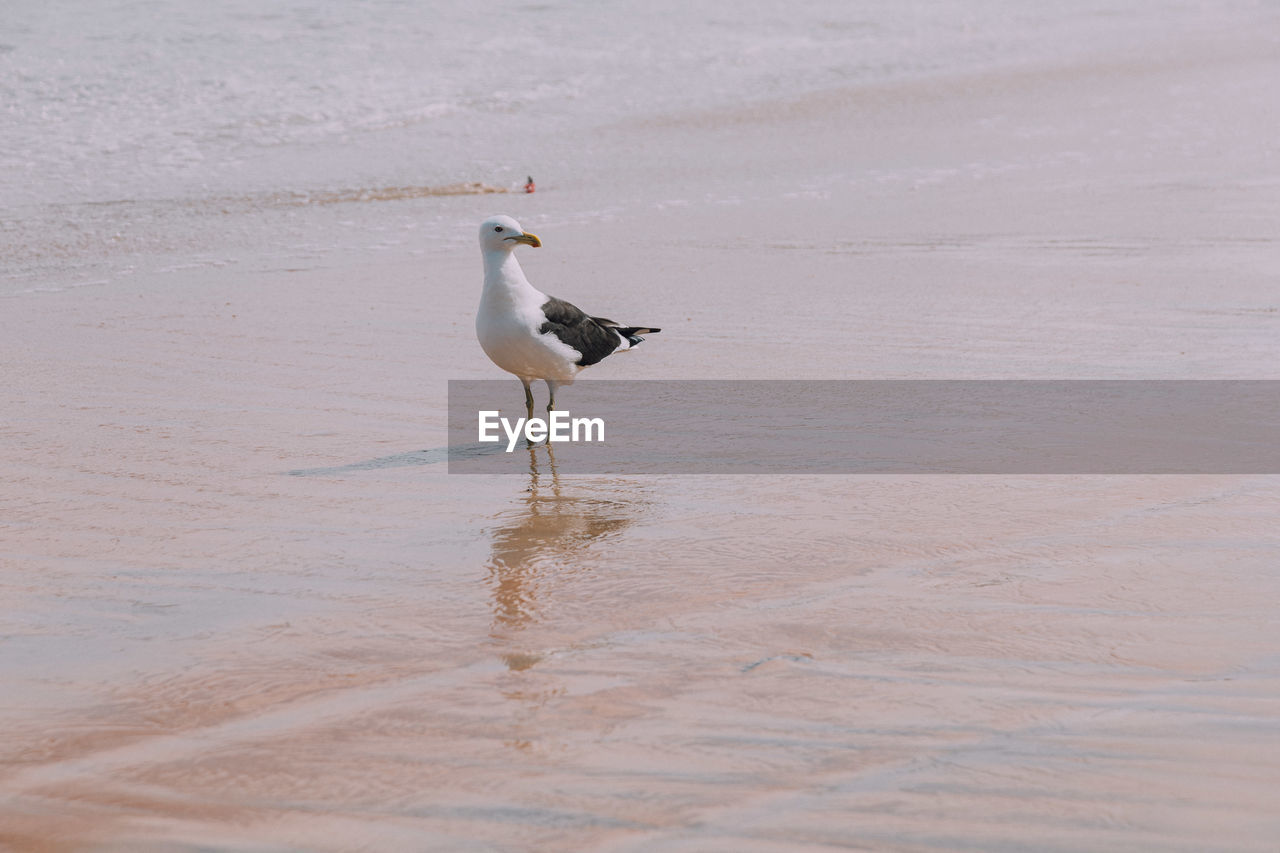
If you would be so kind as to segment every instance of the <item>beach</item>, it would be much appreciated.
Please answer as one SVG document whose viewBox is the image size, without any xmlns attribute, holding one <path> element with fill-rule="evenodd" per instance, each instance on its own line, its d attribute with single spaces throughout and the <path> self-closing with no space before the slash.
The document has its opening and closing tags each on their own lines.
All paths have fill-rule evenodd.
<svg viewBox="0 0 1280 853">
<path fill-rule="evenodd" d="M 508 474 L 459 477 L 446 466 L 448 380 L 501 379 L 474 336 L 482 270 L 474 230 L 487 215 L 509 213 L 544 242 L 519 254 L 531 282 L 594 313 L 663 327 L 634 352 L 609 358 L 561 393 L 568 408 L 593 378 L 614 380 L 1061 379 L 1280 379 L 1276 10 L 1268 5 L 1085 7 L 1042 19 L 995 3 L 931 4 L 915 18 L 819 3 L 782 14 L 751 3 L 738 12 L 500 6 L 512 27 L 489 36 L 460 7 L 429 21 L 413 6 L 389 2 L 367 18 L 306 3 L 279 15 L 174 4 L 142 49 L 124 35 L 145 13 L 127 2 L 67 35 L 71 5 L 20 14 L 0 56 L 19 122 L 5 131 L 0 343 L 4 373 L 0 497 L 0 849 L 19 851 L 783 851 L 812 850 L 1265 851 L 1280 837 L 1280 666 L 1275 475 L 561 475 L 546 449 L 516 450 Z M 418 60 L 415 27 L 456 34 L 435 58 Z M 117 79 L 120 104 L 85 80 L 127 66 L 141 76 Z M 558 27 L 575 36 L 564 55 L 545 45 Z M 276 44 L 257 81 L 247 59 Z"/>
</svg>

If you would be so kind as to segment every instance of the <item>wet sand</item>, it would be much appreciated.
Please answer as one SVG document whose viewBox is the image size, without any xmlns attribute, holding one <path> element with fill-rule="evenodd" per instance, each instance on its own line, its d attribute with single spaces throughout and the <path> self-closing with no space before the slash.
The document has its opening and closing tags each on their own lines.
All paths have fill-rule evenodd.
<svg viewBox="0 0 1280 853">
<path fill-rule="evenodd" d="M 1237 850 L 1273 850 L 1280 772 L 1275 477 L 561 477 L 544 451 L 522 456 L 509 476 L 449 477 L 436 450 L 444 444 L 446 379 L 493 377 L 470 327 L 480 280 L 476 248 L 460 238 L 282 261 L 247 249 L 204 263 L 214 232 L 177 267 L 95 287 L 55 287 L 6 299 L 0 327 L 4 406 L 3 565 L 0 845 L 17 850 Z M 546 247 L 524 257 L 530 279 L 567 298 L 665 327 L 638 352 L 598 369 L 605 378 L 1274 378 L 1278 377 L 1274 43 L 1236 32 L 1102 65 L 843 91 L 737 112 L 675 115 L 600 132 L 618 140 L 644 135 L 636 173 L 665 164 L 646 197 L 593 220 L 574 216 L 600 190 L 565 184 L 538 201 L 502 196 L 509 211 L 536 223 Z M 461 235 L 493 209 L 494 197 L 360 199 L 339 214 L 353 220 L 381 205 L 447 205 Z M 320 239 L 345 227 L 314 212 Z"/>
</svg>

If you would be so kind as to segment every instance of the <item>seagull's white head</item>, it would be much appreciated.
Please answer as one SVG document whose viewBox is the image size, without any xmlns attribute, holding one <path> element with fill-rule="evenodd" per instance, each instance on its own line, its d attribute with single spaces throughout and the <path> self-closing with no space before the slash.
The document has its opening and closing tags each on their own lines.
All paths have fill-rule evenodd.
<svg viewBox="0 0 1280 853">
<path fill-rule="evenodd" d="M 501 251 L 509 251 L 522 243 L 540 248 L 541 242 L 536 235 L 524 231 L 516 220 L 508 216 L 500 215 L 488 219 L 480 225 L 479 240 L 482 252 Z"/>
</svg>

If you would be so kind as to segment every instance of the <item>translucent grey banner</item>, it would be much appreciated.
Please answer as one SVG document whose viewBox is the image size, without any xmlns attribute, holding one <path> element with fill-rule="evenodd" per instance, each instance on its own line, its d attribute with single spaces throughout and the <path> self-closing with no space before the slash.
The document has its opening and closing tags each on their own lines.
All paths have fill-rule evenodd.
<svg viewBox="0 0 1280 853">
<path fill-rule="evenodd" d="M 1280 474 L 1280 380 L 1217 380 L 867 380 L 791 381 L 779 380 L 583 381 L 558 391 L 555 420 L 529 432 L 521 383 L 511 380 L 449 381 L 449 472 L 461 474 L 527 473 L 531 446 L 551 455 L 560 474 Z M 547 422 L 545 385 L 538 382 L 534 419 Z"/>
</svg>

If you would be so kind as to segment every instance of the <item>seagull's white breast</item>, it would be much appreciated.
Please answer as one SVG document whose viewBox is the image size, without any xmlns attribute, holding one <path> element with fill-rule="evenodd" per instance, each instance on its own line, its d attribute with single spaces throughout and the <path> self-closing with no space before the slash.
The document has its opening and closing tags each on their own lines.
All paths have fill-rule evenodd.
<svg viewBox="0 0 1280 853">
<path fill-rule="evenodd" d="M 541 309 L 548 297 L 529 284 L 515 266 L 514 271 L 509 268 L 487 274 L 476 321 L 477 336 L 482 349 L 497 366 L 526 380 L 535 379 L 553 380 L 561 384 L 570 384 L 581 369 L 576 363 L 581 355 L 552 334 L 539 331 L 546 319 Z"/>
</svg>

